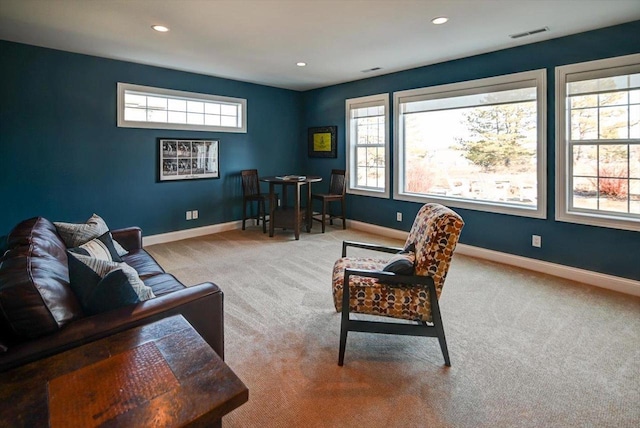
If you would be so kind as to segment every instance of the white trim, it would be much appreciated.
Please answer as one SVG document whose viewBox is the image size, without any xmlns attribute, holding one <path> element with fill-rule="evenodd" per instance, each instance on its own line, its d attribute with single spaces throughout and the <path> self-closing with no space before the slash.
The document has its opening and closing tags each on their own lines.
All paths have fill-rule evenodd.
<svg viewBox="0 0 640 428">
<path fill-rule="evenodd" d="M 394 178 L 393 199 L 421 203 L 434 202 L 442 203 L 448 206 L 481 211 L 544 219 L 547 217 L 547 86 L 546 69 L 539 69 L 530 71 L 437 86 L 393 92 L 394 124 Z M 537 204 L 535 208 L 513 204 L 488 201 L 478 201 L 471 199 L 431 195 L 424 196 L 403 192 L 404 184 L 404 151 L 401 146 L 403 142 L 401 118 L 401 104 L 409 99 L 445 98 L 473 93 L 479 93 L 498 86 L 503 88 L 530 81 L 535 82 L 536 92 L 537 126 L 537 143 L 536 147 L 537 169 L 536 173 L 537 187 Z"/>
<path fill-rule="evenodd" d="M 160 88 L 117 82 L 117 126 L 128 128 L 163 129 L 174 130 L 188 130 L 210 132 L 241 133 L 247 133 L 247 100 L 244 99 L 208 94 L 197 93 Z M 144 94 L 164 96 L 164 97 L 182 99 L 201 101 L 211 101 L 236 105 L 239 110 L 238 117 L 241 123 L 241 127 L 197 125 L 174 123 L 128 121 L 124 119 L 125 99 L 125 91 L 139 92 Z"/>
<path fill-rule="evenodd" d="M 617 216 L 613 213 L 601 213 L 593 212 L 583 213 L 569 210 L 570 205 L 567 179 L 571 170 L 569 164 L 570 158 L 568 154 L 566 112 L 566 91 L 567 75 L 616 68 L 640 63 L 640 54 L 633 54 L 624 56 L 561 66 L 555 68 L 556 126 L 555 138 L 556 144 L 556 162 L 555 169 L 556 185 L 555 220 L 564 222 L 627 230 L 640 231 L 640 220 L 622 216 Z"/>
<path fill-rule="evenodd" d="M 462 255 L 473 257 L 522 268 L 611 290 L 635 296 L 640 296 L 640 281 L 595 272 L 548 262 L 500 252 L 481 248 L 459 243 L 455 251 Z M 242 221 L 237 221 L 153 235 L 143 238 L 143 246 L 165 243 L 233 230 L 241 229 Z M 408 232 L 353 220 L 347 220 L 347 224 L 350 228 L 399 240 L 406 240 Z"/>
<path fill-rule="evenodd" d="M 165 243 L 208 235 L 233 230 L 240 229 L 243 222 L 239 220 L 231 222 L 212 225 L 182 230 L 159 234 L 143 237 L 143 246 L 146 246 Z"/>
<path fill-rule="evenodd" d="M 535 271 L 566 279 L 635 296 L 640 296 L 640 281 L 619 277 L 548 262 L 472 246 L 459 243 L 456 248 L 457 254 L 478 258 Z M 408 232 L 398 230 L 356 221 L 348 221 L 350 227 L 367 232 L 402 240 L 406 239 Z"/>
<path fill-rule="evenodd" d="M 345 134 L 346 176 L 347 182 L 346 193 L 364 196 L 369 196 L 388 199 L 390 194 L 390 131 L 390 106 L 388 93 L 372 95 L 357 98 L 345 99 L 345 106 L 346 110 L 345 119 Z M 369 106 L 376 106 L 383 105 L 385 113 L 385 186 L 384 191 L 376 190 L 369 190 L 362 188 L 351 187 L 353 167 L 351 164 L 353 156 L 351 142 L 351 116 L 350 112 L 352 108 L 362 107 L 363 103 Z"/>
</svg>

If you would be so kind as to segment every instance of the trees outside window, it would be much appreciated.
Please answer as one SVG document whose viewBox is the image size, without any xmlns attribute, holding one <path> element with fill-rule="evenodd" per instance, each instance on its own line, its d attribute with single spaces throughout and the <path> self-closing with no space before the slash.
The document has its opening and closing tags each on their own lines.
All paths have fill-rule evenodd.
<svg viewBox="0 0 640 428">
<path fill-rule="evenodd" d="M 347 192 L 356 194 L 380 197 L 389 197 L 389 157 L 388 94 L 376 95 L 346 100 L 346 112 L 348 181 Z"/>
<path fill-rule="evenodd" d="M 544 71 L 538 71 L 449 85 L 395 93 L 397 140 L 397 175 L 396 198 L 415 201 L 436 200 L 451 206 L 537 217 L 545 216 L 544 173 L 545 169 L 544 148 L 544 117 L 541 108 L 544 104 Z"/>
<path fill-rule="evenodd" d="M 640 54 L 565 66 L 556 68 L 557 116 L 557 202 L 556 216 L 558 220 L 640 231 Z"/>
</svg>

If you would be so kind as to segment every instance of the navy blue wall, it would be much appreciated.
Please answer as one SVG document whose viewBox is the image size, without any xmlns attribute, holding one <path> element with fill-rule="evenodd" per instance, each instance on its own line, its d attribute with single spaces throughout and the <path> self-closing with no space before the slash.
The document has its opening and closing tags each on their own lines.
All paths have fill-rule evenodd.
<svg viewBox="0 0 640 428">
<path fill-rule="evenodd" d="M 331 168 L 345 168 L 345 99 L 543 68 L 548 70 L 548 219 L 543 220 L 457 209 L 467 222 L 460 242 L 480 247 L 640 280 L 640 233 L 554 222 L 555 204 L 554 66 L 640 52 L 640 21 L 586 33 L 302 93 L 224 79 L 0 41 L 0 196 L 4 204 L 0 214 L 0 235 L 6 234 L 19 220 L 39 215 L 58 221 L 84 221 L 95 211 L 113 228 L 139 224 L 147 235 L 237 220 L 241 215 L 241 194 L 238 170 L 257 167 L 262 175 L 305 173 L 327 177 Z M 248 133 L 244 134 L 116 128 L 116 83 L 121 82 L 244 98 L 248 99 Z M 158 137 L 220 138 L 221 179 L 157 183 L 157 141 Z M 355 220 L 408 231 L 420 204 L 395 200 L 348 195 L 348 216 Z M 309 126 L 338 125 L 338 159 L 307 158 L 306 131 Z M 200 219 L 186 222 L 185 210 L 199 209 Z M 531 247 L 531 234 L 543 235 L 543 248 Z M 404 222 L 395 222 L 395 211 L 404 212 Z"/>
<path fill-rule="evenodd" d="M 0 173 L 0 193 L 3 207 L 0 211 L 0 235 L 6 234 L 19 221 L 34 216 L 43 216 L 54 221 L 84 222 L 94 212 L 102 216 L 111 228 L 139 225 L 147 235 L 237 220 L 241 217 L 241 190 L 239 175 L 241 169 L 257 167 L 262 175 L 275 174 L 294 170 L 304 152 L 297 143 L 301 120 L 301 93 L 213 77 L 0 41 Z M 123 82 L 179 90 L 246 98 L 248 107 L 248 132 L 244 134 L 117 128 L 116 123 L 116 82 Z M 157 141 L 159 137 L 184 138 L 219 138 L 220 179 L 193 180 L 157 183 Z M 185 221 L 185 211 L 199 209 L 199 220 Z"/>
<path fill-rule="evenodd" d="M 461 238 L 462 243 L 494 250 L 634 279 L 640 279 L 640 233 L 634 232 L 555 222 L 555 114 L 554 67 L 562 65 L 640 52 L 640 21 L 571 36 L 377 77 L 310 91 L 304 94 L 305 113 L 304 122 L 305 127 L 338 125 L 338 159 L 309 158 L 306 162 L 306 173 L 328 176 L 330 168 L 345 167 L 345 99 L 389 92 L 392 105 L 392 92 L 476 79 L 543 68 L 547 69 L 548 134 L 547 138 L 548 202 L 547 219 L 543 220 L 461 209 L 456 209 L 467 222 Z M 350 195 L 347 199 L 348 217 L 355 220 L 408 231 L 421 204 L 387 199 Z M 531 247 L 531 234 L 542 235 L 542 248 Z M 396 211 L 403 212 L 404 222 L 396 222 Z"/>
</svg>

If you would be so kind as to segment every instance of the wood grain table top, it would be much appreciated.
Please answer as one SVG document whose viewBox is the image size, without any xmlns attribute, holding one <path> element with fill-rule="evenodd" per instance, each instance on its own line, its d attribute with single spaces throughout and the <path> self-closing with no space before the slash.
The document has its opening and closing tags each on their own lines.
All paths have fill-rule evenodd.
<svg viewBox="0 0 640 428">
<path fill-rule="evenodd" d="M 206 426 L 219 426 L 221 417 L 248 401 L 248 390 L 242 382 L 182 316 L 177 315 L 99 340 L 0 374 L 0 421 L 14 427 L 110 426 L 127 427 L 151 426 L 155 427 Z"/>
</svg>

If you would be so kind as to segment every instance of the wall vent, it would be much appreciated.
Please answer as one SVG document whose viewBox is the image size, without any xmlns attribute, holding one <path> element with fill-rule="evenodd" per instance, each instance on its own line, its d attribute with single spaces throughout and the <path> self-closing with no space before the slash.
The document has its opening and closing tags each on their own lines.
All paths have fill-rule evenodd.
<svg viewBox="0 0 640 428">
<path fill-rule="evenodd" d="M 510 38 L 515 39 L 533 35 L 536 34 L 549 31 L 549 27 L 545 27 L 541 28 L 525 32 L 516 34 L 513 34 L 509 35 Z"/>
<path fill-rule="evenodd" d="M 383 68 L 380 67 L 374 67 L 369 69 L 363 70 L 362 69 L 362 73 L 367 73 L 380 70 Z"/>
</svg>

